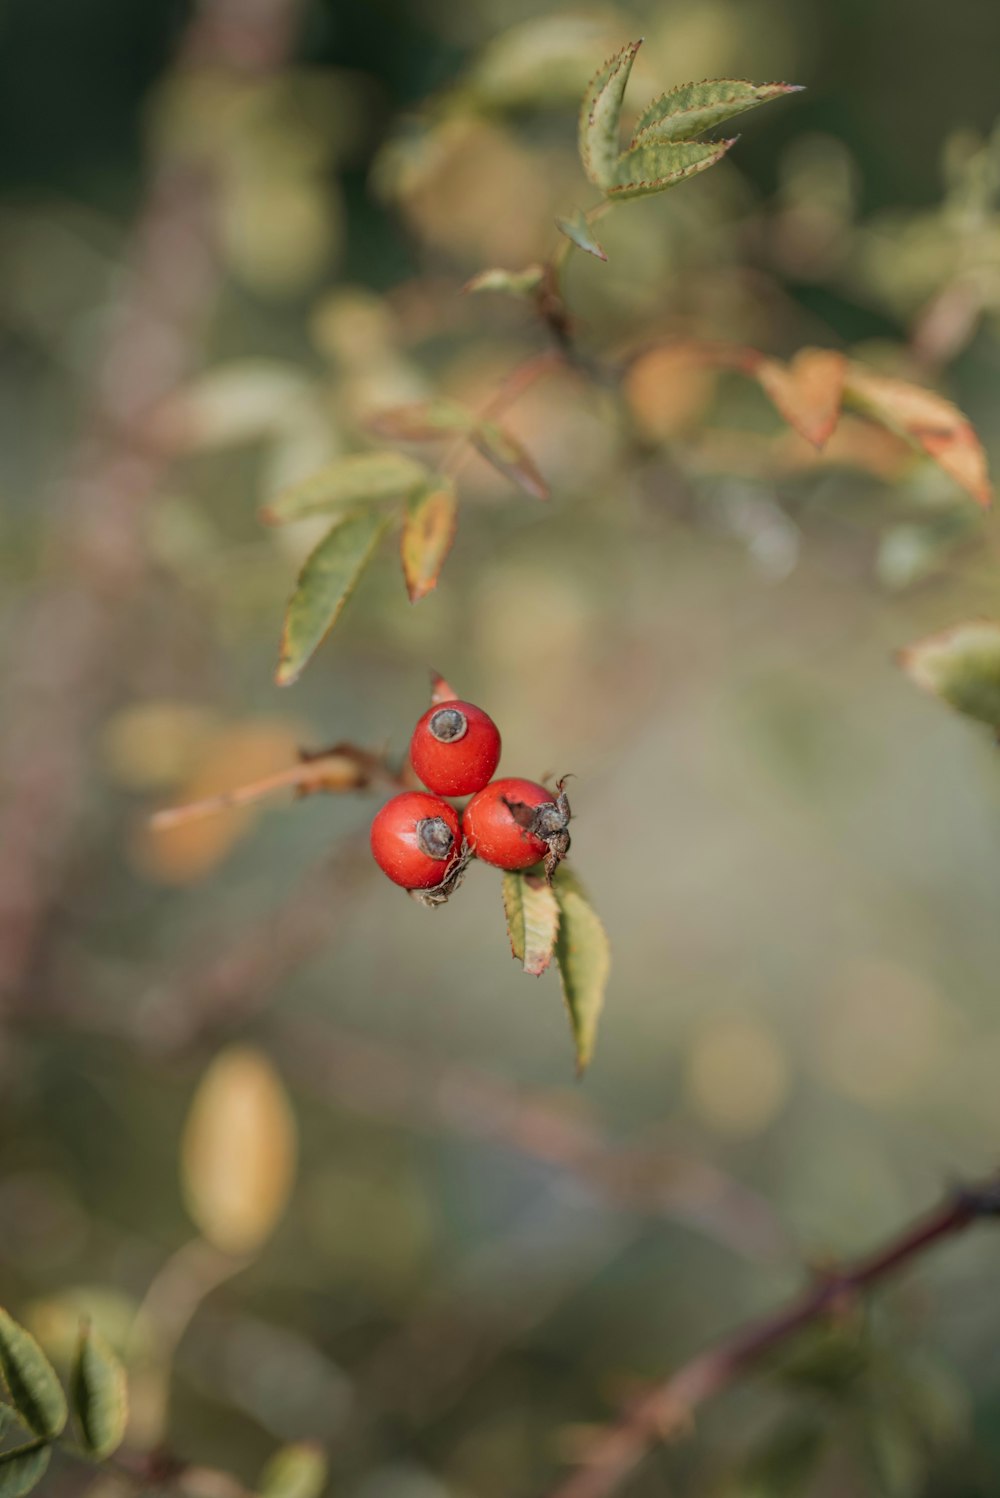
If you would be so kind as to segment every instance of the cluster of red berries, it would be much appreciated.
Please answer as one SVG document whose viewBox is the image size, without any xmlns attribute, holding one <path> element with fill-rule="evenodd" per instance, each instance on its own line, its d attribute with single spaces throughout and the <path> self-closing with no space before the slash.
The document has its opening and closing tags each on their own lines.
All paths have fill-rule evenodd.
<svg viewBox="0 0 1000 1498">
<path fill-rule="evenodd" d="M 410 743 L 409 763 L 428 791 L 406 791 L 393 798 L 376 814 L 370 831 L 374 859 L 390 879 L 430 905 L 443 903 L 458 885 L 472 856 L 503 870 L 523 870 L 543 861 L 549 881 L 569 848 L 569 804 L 560 780 L 554 793 L 536 782 L 518 778 L 491 779 L 500 760 L 501 736 L 491 717 L 473 704 L 453 699 L 435 702 L 418 721 Z M 444 797 L 456 798 L 472 795 L 461 815 Z"/>
</svg>

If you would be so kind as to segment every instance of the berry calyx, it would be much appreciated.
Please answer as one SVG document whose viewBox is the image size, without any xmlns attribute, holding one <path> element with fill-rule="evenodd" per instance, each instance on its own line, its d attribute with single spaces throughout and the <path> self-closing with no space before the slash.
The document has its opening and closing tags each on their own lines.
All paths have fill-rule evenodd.
<svg viewBox="0 0 1000 1498">
<path fill-rule="evenodd" d="M 558 782 L 555 795 L 542 784 L 517 778 L 502 778 L 492 782 L 471 799 L 464 812 L 462 826 L 470 852 L 483 861 L 508 871 L 525 869 L 542 860 L 550 883 L 556 868 L 568 852 L 570 845 L 569 825 L 571 810 L 564 789 L 565 779 Z"/>
<path fill-rule="evenodd" d="M 438 796 L 414 791 L 399 794 L 384 805 L 373 819 L 370 836 L 372 855 L 388 878 L 429 904 L 443 903 L 460 881 L 468 861 L 457 811 Z"/>
<path fill-rule="evenodd" d="M 419 779 L 432 791 L 440 795 L 461 796 L 480 791 L 488 784 L 498 764 L 501 750 L 501 737 L 492 719 L 481 709 L 470 703 L 456 699 L 432 705 L 416 724 L 410 746 L 410 761 Z"/>
</svg>

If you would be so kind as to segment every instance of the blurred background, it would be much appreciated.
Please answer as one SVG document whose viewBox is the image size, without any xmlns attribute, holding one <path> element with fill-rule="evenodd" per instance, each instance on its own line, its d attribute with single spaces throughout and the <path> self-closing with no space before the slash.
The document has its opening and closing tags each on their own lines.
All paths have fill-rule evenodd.
<svg viewBox="0 0 1000 1498">
<path fill-rule="evenodd" d="M 463 471 L 459 537 L 437 591 L 411 607 L 389 545 L 296 688 L 272 685 L 283 606 L 314 528 L 264 529 L 256 511 L 280 485 L 365 444 L 374 411 L 441 392 L 475 404 L 547 340 L 526 302 L 459 291 L 483 267 L 522 268 L 552 253 L 555 216 L 594 201 L 575 154 L 576 107 L 587 78 L 623 42 L 644 35 L 626 109 L 678 82 L 717 75 L 797 81 L 809 91 L 746 117 L 737 149 L 710 174 L 601 222 L 608 264 L 575 255 L 565 284 L 581 347 L 604 354 L 663 335 L 740 339 L 781 357 L 818 343 L 942 389 L 968 413 L 995 459 L 1000 442 L 999 10 L 974 1 L 673 0 L 581 9 L 516 0 L 201 0 L 6 0 L 0 9 L 0 574 L 4 589 L 0 854 L 0 1299 L 62 1358 L 82 1306 L 124 1351 L 132 1370 L 134 1451 L 159 1447 L 254 1485 L 275 1447 L 315 1439 L 329 1453 L 330 1491 L 356 1498 L 489 1498 L 542 1492 L 632 1389 L 796 1288 L 804 1266 L 867 1248 L 961 1177 L 996 1165 L 1000 1023 L 995 1004 L 1000 773 L 990 738 L 912 688 L 891 656 L 919 635 L 997 608 L 996 534 L 942 474 L 885 433 L 848 421 L 822 461 L 789 436 L 755 388 L 659 352 L 635 364 L 621 399 L 566 374 L 533 387 L 509 416 L 553 488 L 540 505 L 476 460 Z M 952 1245 L 861 1312 L 707 1411 L 692 1438 L 655 1455 L 629 1487 L 644 1495 L 989 1495 L 1000 1485 L 997 1242 L 987 1229 Z M 429 914 L 377 876 L 366 846 L 375 794 L 287 801 L 151 834 L 151 811 L 263 775 L 339 738 L 403 753 L 433 666 L 501 723 L 506 774 L 574 773 L 574 861 L 611 933 L 614 968 L 594 1066 L 578 1086 L 555 975 L 528 980 L 509 959 L 496 878 L 473 867 L 459 899 Z M 118 1490 L 69 1460 L 52 1466 L 45 1493 Z"/>
</svg>

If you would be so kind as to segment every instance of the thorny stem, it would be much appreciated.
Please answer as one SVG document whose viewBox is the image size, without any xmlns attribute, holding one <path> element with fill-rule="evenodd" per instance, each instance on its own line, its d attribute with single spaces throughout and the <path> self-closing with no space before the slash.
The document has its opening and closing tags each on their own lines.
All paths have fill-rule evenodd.
<svg viewBox="0 0 1000 1498">
<path fill-rule="evenodd" d="M 954 1190 L 936 1209 L 899 1233 L 881 1248 L 836 1272 L 824 1274 L 792 1301 L 769 1316 L 745 1326 L 685 1364 L 667 1380 L 649 1390 L 595 1440 L 580 1467 L 554 1491 L 552 1498 L 606 1498 L 625 1481 L 655 1443 L 684 1433 L 696 1409 L 732 1385 L 805 1328 L 851 1305 L 857 1298 L 942 1241 L 953 1237 L 978 1220 L 1000 1216 L 1000 1178 L 998 1174 L 980 1185 Z"/>
</svg>

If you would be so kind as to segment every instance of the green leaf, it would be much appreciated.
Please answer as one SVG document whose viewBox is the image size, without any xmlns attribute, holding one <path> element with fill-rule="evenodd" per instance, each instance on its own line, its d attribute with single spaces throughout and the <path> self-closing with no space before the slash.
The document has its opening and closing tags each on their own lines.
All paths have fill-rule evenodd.
<svg viewBox="0 0 1000 1498">
<path fill-rule="evenodd" d="M 468 432 L 478 424 L 475 413 L 455 402 L 444 399 L 437 399 L 387 409 L 376 414 L 368 425 L 380 435 L 399 441 L 433 441 Z M 411 494 L 417 491 L 411 488 Z"/>
<path fill-rule="evenodd" d="M 19 1423 L 17 1415 L 12 1406 L 0 1401 L 0 1441 L 9 1430 L 14 1429 Z"/>
<path fill-rule="evenodd" d="M 555 953 L 575 1046 L 578 1074 L 582 1074 L 592 1058 L 598 1022 L 603 1005 L 610 968 L 610 948 L 606 932 L 579 883 L 564 864 L 556 870 L 553 887 L 560 909 L 560 923 Z"/>
<path fill-rule="evenodd" d="M 615 167 L 619 152 L 620 117 L 624 93 L 641 40 L 628 45 L 606 62 L 591 81 L 584 95 L 579 120 L 579 153 L 588 179 L 596 186 L 606 188 L 615 181 Z"/>
<path fill-rule="evenodd" d="M 958 711 L 1000 730 L 1000 621 L 978 620 L 962 623 L 918 642 L 898 653 L 898 662 L 911 680 Z"/>
<path fill-rule="evenodd" d="M 613 181 L 606 189 L 608 196 L 622 200 L 648 195 L 662 191 L 713 166 L 731 149 L 738 137 L 707 143 L 640 144 L 623 154 L 617 161 Z"/>
<path fill-rule="evenodd" d="M 603 248 L 594 237 L 585 216 L 581 210 L 575 209 L 571 218 L 556 218 L 556 227 L 577 247 L 603 261 L 607 262 L 607 255 Z"/>
<path fill-rule="evenodd" d="M 462 289 L 465 293 L 494 292 L 510 295 L 522 299 L 531 299 L 542 283 L 545 273 L 544 268 L 539 265 L 531 265 L 520 271 L 511 271 L 500 268 L 488 268 L 471 278 Z"/>
<path fill-rule="evenodd" d="M 46 1471 L 50 1461 L 50 1448 L 46 1441 L 40 1440 L 0 1454 L 0 1498 L 21 1498 L 35 1487 Z"/>
<path fill-rule="evenodd" d="M 337 522 L 306 560 L 286 612 L 276 679 L 278 685 L 288 685 L 297 679 L 310 657 L 335 623 L 371 557 L 387 525 L 386 519 L 370 509 L 351 511 Z"/>
<path fill-rule="evenodd" d="M 754 84 L 745 80 L 708 80 L 698 83 L 686 83 L 674 88 L 650 103 L 636 122 L 632 145 L 690 141 L 703 132 L 761 104 L 800 90 L 801 86 L 782 83 Z"/>
<path fill-rule="evenodd" d="M 530 871 L 505 873 L 503 879 L 503 899 L 512 953 L 521 962 L 526 973 L 537 976 L 546 970 L 552 958 L 559 929 L 560 909 L 554 890 L 548 886 L 543 873 Z"/>
<path fill-rule="evenodd" d="M 37 1435 L 50 1438 L 59 1435 L 66 1423 L 67 1407 L 64 1394 L 54 1369 L 33 1337 L 13 1320 L 6 1311 L 0 1309 L 0 1370 L 14 1406 L 29 1429 Z"/>
<path fill-rule="evenodd" d="M 505 429 L 495 423 L 487 422 L 479 426 L 470 437 L 477 451 L 502 473 L 531 496 L 543 500 L 549 498 L 549 489 L 530 456 L 522 444 Z"/>
<path fill-rule="evenodd" d="M 453 485 L 448 479 L 442 478 L 414 492 L 408 500 L 401 540 L 401 557 L 408 594 L 411 602 L 417 602 L 436 587 L 441 569 L 454 541 L 457 521 L 457 500 Z"/>
<path fill-rule="evenodd" d="M 103 1338 L 83 1322 L 71 1379 L 72 1401 L 84 1448 L 97 1459 L 104 1459 L 117 1449 L 124 1437 L 128 1413 L 126 1371 L 117 1356 Z"/>
<path fill-rule="evenodd" d="M 288 487 L 261 511 L 261 517 L 267 524 L 282 524 L 320 513 L 335 511 L 351 505 L 402 498 L 428 477 L 425 465 L 405 455 L 390 450 L 352 455 L 336 460 L 305 479 Z"/>
<path fill-rule="evenodd" d="M 260 1498 L 319 1498 L 326 1486 L 328 1466 L 326 1456 L 318 1446 L 312 1443 L 303 1442 L 284 1447 L 271 1458 L 261 1475 L 258 1485 Z"/>
</svg>

